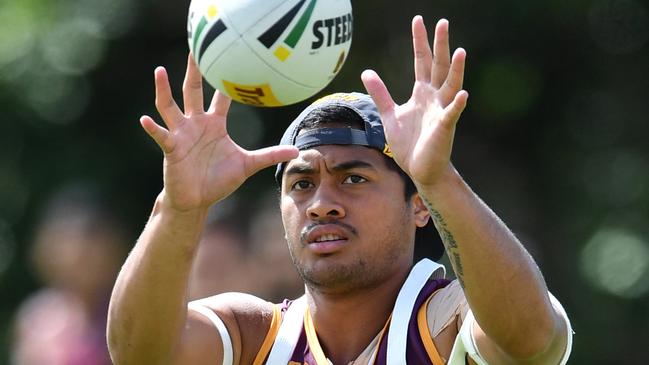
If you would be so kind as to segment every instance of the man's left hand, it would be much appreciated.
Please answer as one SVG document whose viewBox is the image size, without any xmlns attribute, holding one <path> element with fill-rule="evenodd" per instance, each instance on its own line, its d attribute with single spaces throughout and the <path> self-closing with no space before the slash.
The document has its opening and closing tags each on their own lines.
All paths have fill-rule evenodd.
<svg viewBox="0 0 649 365">
<path fill-rule="evenodd" d="M 382 117 L 387 141 L 398 165 L 408 173 L 418 187 L 432 186 L 447 173 L 452 170 L 450 160 L 456 124 L 467 103 L 468 93 L 462 89 L 466 54 L 465 49 L 459 48 L 455 51 L 451 61 L 449 45 L 449 22 L 443 18 L 437 23 L 432 51 L 429 44 L 427 32 L 421 16 L 416 16 L 412 22 L 415 80 L 412 95 L 405 104 L 397 105 L 393 100 L 384 83 L 374 71 L 368 70 L 362 73 L 362 80 L 368 92 L 374 100 Z"/>
</svg>

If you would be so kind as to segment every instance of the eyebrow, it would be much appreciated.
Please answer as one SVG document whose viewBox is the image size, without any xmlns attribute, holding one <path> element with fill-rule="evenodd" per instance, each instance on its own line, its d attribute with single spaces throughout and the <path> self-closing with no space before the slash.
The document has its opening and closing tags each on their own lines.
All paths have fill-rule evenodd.
<svg viewBox="0 0 649 365">
<path fill-rule="evenodd" d="M 358 168 L 365 169 L 376 169 L 372 164 L 362 160 L 350 160 L 338 164 L 330 168 L 330 171 L 337 172 L 349 170 Z M 309 165 L 303 164 L 295 164 L 289 168 L 285 172 L 286 176 L 301 174 L 310 174 L 315 173 L 315 169 Z"/>
<path fill-rule="evenodd" d="M 306 165 L 293 165 L 284 172 L 286 176 L 302 174 L 310 174 L 315 172 L 315 169 L 310 166 Z"/>
</svg>

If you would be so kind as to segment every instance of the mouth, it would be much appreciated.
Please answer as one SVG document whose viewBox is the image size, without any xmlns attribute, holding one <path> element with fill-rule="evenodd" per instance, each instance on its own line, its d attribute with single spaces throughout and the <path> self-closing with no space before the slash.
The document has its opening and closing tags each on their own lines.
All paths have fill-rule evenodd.
<svg viewBox="0 0 649 365">
<path fill-rule="evenodd" d="M 318 243 L 323 242 L 336 241 L 344 239 L 344 238 L 336 234 L 326 234 L 316 238 L 312 243 Z"/>
<path fill-rule="evenodd" d="M 317 255 L 330 255 L 342 250 L 347 243 L 347 239 L 337 239 L 333 240 L 315 241 L 308 244 L 307 247 L 310 251 Z"/>
<path fill-rule="evenodd" d="M 331 223 L 327 224 L 319 224 L 308 227 L 303 235 L 303 241 L 308 249 L 314 253 L 320 255 L 326 255 L 334 253 L 344 248 L 349 241 L 350 237 L 355 234 L 355 229 L 339 223 Z"/>
</svg>

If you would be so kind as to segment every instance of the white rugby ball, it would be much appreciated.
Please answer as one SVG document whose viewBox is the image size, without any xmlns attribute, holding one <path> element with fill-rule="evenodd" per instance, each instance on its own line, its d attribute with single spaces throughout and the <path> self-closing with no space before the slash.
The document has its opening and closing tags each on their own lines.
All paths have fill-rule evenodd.
<svg viewBox="0 0 649 365">
<path fill-rule="evenodd" d="M 313 96 L 331 82 L 342 67 L 348 55 L 352 38 L 353 18 L 350 0 L 191 0 L 188 17 L 188 38 L 189 46 L 202 74 L 209 84 L 239 102 L 256 106 L 271 107 L 293 104 Z"/>
</svg>

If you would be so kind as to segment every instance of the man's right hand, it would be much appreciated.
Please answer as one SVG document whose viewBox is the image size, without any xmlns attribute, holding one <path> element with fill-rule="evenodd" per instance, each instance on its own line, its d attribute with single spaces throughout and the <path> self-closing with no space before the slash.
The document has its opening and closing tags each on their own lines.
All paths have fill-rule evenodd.
<svg viewBox="0 0 649 365">
<path fill-rule="evenodd" d="M 263 168 L 297 157 L 299 151 L 293 146 L 275 146 L 252 151 L 247 151 L 236 144 L 229 136 L 226 129 L 226 116 L 231 100 L 217 90 L 208 109 L 204 111 L 202 77 L 190 54 L 183 86 L 184 113 L 173 99 L 166 70 L 162 66 L 155 69 L 156 107 L 162 118 L 167 129 L 159 125 L 149 116 L 142 116 L 140 120 L 142 127 L 164 152 L 164 186 L 163 203 L 169 208 L 182 212 L 198 209 L 206 209 L 212 204 L 226 197 L 233 192 L 249 177 Z"/>
</svg>

